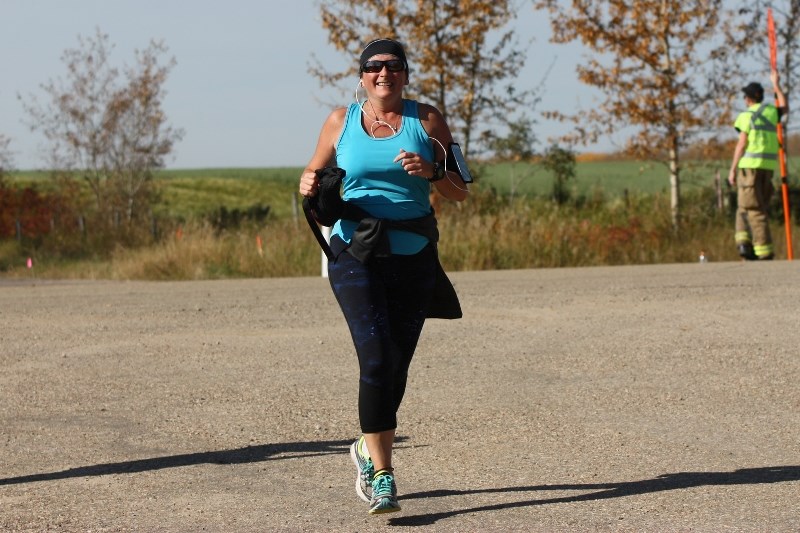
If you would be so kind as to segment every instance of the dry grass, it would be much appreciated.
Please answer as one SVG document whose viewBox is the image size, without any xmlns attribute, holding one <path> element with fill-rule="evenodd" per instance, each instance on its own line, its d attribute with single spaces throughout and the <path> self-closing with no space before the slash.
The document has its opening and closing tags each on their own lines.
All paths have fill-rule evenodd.
<svg viewBox="0 0 800 533">
<path fill-rule="evenodd" d="M 319 253 L 308 229 L 303 227 L 298 228 L 292 221 L 279 221 L 264 227 L 245 229 L 217 236 L 209 225 L 194 223 L 183 227 L 181 232 L 166 239 L 161 245 L 137 250 L 119 250 L 111 259 L 113 278 L 120 279 L 194 280 L 245 277 L 279 277 L 308 276 L 319 272 Z"/>
<path fill-rule="evenodd" d="M 562 206 L 543 200 L 520 202 L 501 210 L 481 209 L 482 199 L 477 199 L 478 209 L 461 209 L 446 205 L 440 216 L 442 239 L 440 247 L 443 263 L 451 270 L 473 270 L 689 262 L 697 260 L 702 249 L 710 260 L 737 260 L 733 240 L 733 226 L 728 216 L 711 208 L 708 197 L 698 196 L 685 206 L 683 226 L 678 236 L 673 230 L 669 213 L 669 199 L 663 195 L 646 195 L 607 203 L 588 204 L 580 207 Z M 782 238 L 776 234 L 776 243 Z M 783 247 L 785 239 L 777 246 Z"/>
<path fill-rule="evenodd" d="M 683 225 L 678 235 L 673 231 L 669 213 L 669 199 L 666 194 L 644 195 L 607 201 L 602 198 L 561 206 L 544 199 L 510 201 L 475 187 L 472 199 L 462 204 L 444 203 L 438 211 L 441 238 L 439 247 L 442 263 L 449 271 L 689 262 L 696 262 L 702 249 L 711 261 L 739 260 L 733 243 L 733 222 L 726 213 L 717 211 L 710 191 L 687 196 L 683 208 Z M 60 256 L 48 256 L 46 241 L 33 252 L 24 252 L 16 241 L 4 241 L 0 247 L 0 259 L 5 277 L 14 278 L 152 280 L 194 280 L 205 279 L 316 276 L 320 273 L 320 250 L 304 221 L 289 217 L 218 233 L 206 222 L 194 221 L 172 230 L 156 244 L 136 248 L 119 246 L 108 255 L 68 261 Z M 774 219 L 772 223 L 777 257 L 784 258 L 786 249 L 785 229 Z M 33 269 L 26 268 L 27 255 L 33 258 Z M 793 233 L 796 237 L 800 231 L 794 223 Z"/>
</svg>

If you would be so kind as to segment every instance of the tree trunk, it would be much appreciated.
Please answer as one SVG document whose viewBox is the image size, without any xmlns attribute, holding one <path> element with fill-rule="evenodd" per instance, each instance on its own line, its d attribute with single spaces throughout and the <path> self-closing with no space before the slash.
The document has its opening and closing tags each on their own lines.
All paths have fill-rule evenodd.
<svg viewBox="0 0 800 533">
<path fill-rule="evenodd" d="M 677 138 L 671 139 L 671 146 L 669 152 L 670 184 L 671 196 L 671 213 L 673 229 L 677 235 L 680 230 L 681 221 L 680 204 L 680 177 L 679 154 Z"/>
</svg>

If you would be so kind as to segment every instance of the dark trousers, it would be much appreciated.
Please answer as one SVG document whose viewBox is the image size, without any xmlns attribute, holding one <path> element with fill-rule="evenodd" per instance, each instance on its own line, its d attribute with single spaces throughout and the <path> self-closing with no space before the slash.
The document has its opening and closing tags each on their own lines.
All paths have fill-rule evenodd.
<svg viewBox="0 0 800 533">
<path fill-rule="evenodd" d="M 735 227 L 735 239 L 737 244 L 753 244 L 756 256 L 761 257 L 773 254 L 773 243 L 770 230 L 768 217 L 770 200 L 774 193 L 774 187 L 772 182 L 773 170 L 755 169 L 740 169 L 737 181 L 738 185 L 737 208 Z"/>
<path fill-rule="evenodd" d="M 430 245 L 416 255 L 394 255 L 384 258 L 372 258 L 365 266 L 345 251 L 329 264 L 329 279 L 335 296 L 341 308 L 349 328 L 357 354 L 360 369 L 359 392 L 359 416 L 362 433 L 374 433 L 397 428 L 397 413 L 405 392 L 409 367 L 422 330 L 435 281 L 436 255 L 434 248 Z"/>
</svg>

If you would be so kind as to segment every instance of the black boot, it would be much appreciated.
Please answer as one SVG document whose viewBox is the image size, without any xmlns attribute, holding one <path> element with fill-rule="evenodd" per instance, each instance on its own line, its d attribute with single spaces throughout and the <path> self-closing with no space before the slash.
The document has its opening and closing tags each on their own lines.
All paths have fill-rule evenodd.
<svg viewBox="0 0 800 533">
<path fill-rule="evenodd" d="M 756 260 L 759 258 L 755 254 L 752 244 L 746 243 L 742 243 L 737 245 L 739 255 L 746 260 Z"/>
</svg>

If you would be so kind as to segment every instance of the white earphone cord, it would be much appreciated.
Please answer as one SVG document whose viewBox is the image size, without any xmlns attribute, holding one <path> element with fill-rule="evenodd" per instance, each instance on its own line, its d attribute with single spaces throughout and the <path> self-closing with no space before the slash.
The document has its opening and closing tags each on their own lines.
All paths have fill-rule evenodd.
<svg viewBox="0 0 800 533">
<path fill-rule="evenodd" d="M 447 151 L 441 142 L 437 139 L 431 136 L 428 137 L 436 142 L 441 147 L 443 152 L 445 155 L 444 163 L 445 175 L 452 185 L 456 188 L 464 192 L 470 193 L 469 188 L 461 188 L 456 182 L 452 180 L 448 173 L 447 164 Z M 367 118 L 371 119 L 371 117 L 364 111 L 363 106 L 367 103 L 368 99 L 361 103 L 358 96 L 358 90 L 361 85 L 360 79 L 357 84 L 354 96 L 355 96 L 355 101 L 358 105 L 360 110 Z M 397 130 L 389 124 L 381 120 L 374 120 L 369 134 L 374 138 L 374 129 L 375 125 L 384 125 L 388 127 L 396 134 Z M 435 157 L 435 149 L 434 151 L 434 159 Z"/>
<path fill-rule="evenodd" d="M 447 166 L 447 151 L 439 140 L 431 136 L 428 137 L 435 141 L 442 149 L 445 156 L 444 162 L 445 176 L 455 188 L 468 193 L 470 192 L 468 186 L 466 188 L 462 188 L 454 181 L 450 177 L 448 173 Z M 435 157 L 435 150 L 434 152 L 434 159 Z"/>
<path fill-rule="evenodd" d="M 358 89 L 361 85 L 360 80 L 356 87 L 355 96 L 355 100 L 364 116 L 373 121 L 373 122 L 370 128 L 370 135 L 375 138 L 374 132 L 376 125 L 379 126 L 384 125 L 392 130 L 393 134 L 397 134 L 397 130 L 390 124 L 382 120 L 376 118 L 374 120 L 364 111 L 363 106 L 367 103 L 368 99 L 361 103 L 358 98 Z"/>
</svg>

